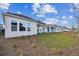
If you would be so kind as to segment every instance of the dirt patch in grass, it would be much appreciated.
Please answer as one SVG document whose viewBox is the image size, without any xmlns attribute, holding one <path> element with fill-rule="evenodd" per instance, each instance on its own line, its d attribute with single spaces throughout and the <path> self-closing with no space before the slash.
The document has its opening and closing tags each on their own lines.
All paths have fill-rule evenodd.
<svg viewBox="0 0 79 59">
<path fill-rule="evenodd" d="M 74 34 L 71 32 L 63 32 L 63 34 L 62 32 L 60 36 L 60 33 L 56 33 L 52 34 L 54 33 L 46 34 L 41 34 L 36 36 L 24 37 L 15 38 L 9 39 L 5 39 L 3 35 L 0 35 L 0 55 L 3 55 L 10 56 L 8 55 L 12 56 L 16 56 L 16 55 L 20 56 L 24 55 L 22 56 L 46 56 L 50 55 L 48 56 L 59 55 L 79 55 L 79 45 L 78 41 L 79 41 L 78 39 L 76 39 L 75 35 L 74 38 L 73 37 Z M 67 37 L 67 38 L 64 37 L 68 36 Z M 64 35 L 66 36 L 61 36 Z M 61 38 L 63 39 L 60 39 Z"/>
</svg>

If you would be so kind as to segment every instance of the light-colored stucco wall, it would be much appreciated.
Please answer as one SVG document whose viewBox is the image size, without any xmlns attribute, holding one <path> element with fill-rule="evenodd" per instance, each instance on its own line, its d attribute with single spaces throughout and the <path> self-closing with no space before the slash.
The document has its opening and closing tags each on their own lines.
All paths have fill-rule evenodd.
<svg viewBox="0 0 79 59">
<path fill-rule="evenodd" d="M 38 33 L 42 33 L 43 32 L 43 28 L 44 27 L 40 26 L 38 28 Z"/>
<path fill-rule="evenodd" d="M 39 32 L 38 30 L 38 33 L 47 33 L 47 27 L 44 25 L 41 26 L 41 23 L 40 26 L 38 28 Z M 43 29 L 44 27 L 44 31 Z"/>
<path fill-rule="evenodd" d="M 5 16 L 4 20 L 5 18 L 5 38 L 7 38 L 18 37 L 23 36 L 36 35 L 37 34 L 37 29 L 39 29 L 39 32 L 38 33 L 48 33 L 48 29 L 47 29 L 49 26 L 49 33 L 52 32 L 59 32 L 66 31 L 64 27 L 64 31 L 63 29 L 62 31 L 63 27 L 55 26 L 51 25 L 39 24 L 40 26 L 38 27 L 37 25 L 38 23 L 32 21 L 28 21 L 28 19 L 25 20 L 21 18 L 17 18 L 8 16 Z M 11 22 L 17 22 L 17 31 L 11 31 Z M 19 31 L 19 23 L 22 23 L 26 29 L 26 31 Z M 28 28 L 27 24 L 30 23 L 31 25 L 31 31 L 27 31 L 27 26 Z M 55 27 L 54 31 L 53 29 L 52 31 L 51 27 Z M 43 29 L 44 27 L 44 31 Z M 41 26 L 41 25 L 42 25 L 43 26 Z"/>
<path fill-rule="evenodd" d="M 48 33 L 53 32 L 51 28 L 53 26 L 44 25 L 43 26 L 39 26 L 38 29 L 39 29 L 39 33 Z M 48 28 L 49 26 L 49 30 L 48 32 Z M 44 27 L 44 31 L 43 29 Z"/>
<path fill-rule="evenodd" d="M 70 30 L 63 27 L 55 26 L 57 27 L 53 27 L 55 28 L 54 31 L 55 32 L 61 32 L 66 31 L 70 31 Z"/>
<path fill-rule="evenodd" d="M 5 17 L 5 38 L 7 38 L 18 37 L 22 36 L 35 35 L 37 34 L 37 23 L 29 21 L 26 20 L 28 19 L 24 20 L 12 17 L 6 16 Z M 17 25 L 18 30 L 16 31 L 11 31 L 11 21 L 13 21 L 17 22 L 18 26 Z M 26 28 L 26 31 L 19 31 L 19 23 L 23 23 Z M 27 31 L 27 23 L 30 23 L 31 25 L 31 31 Z"/>
</svg>

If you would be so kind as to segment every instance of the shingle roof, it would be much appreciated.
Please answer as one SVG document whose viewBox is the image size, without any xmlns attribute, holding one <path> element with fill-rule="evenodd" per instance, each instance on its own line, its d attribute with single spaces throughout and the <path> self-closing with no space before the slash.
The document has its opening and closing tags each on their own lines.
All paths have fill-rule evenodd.
<svg viewBox="0 0 79 59">
<path fill-rule="evenodd" d="M 27 18 L 31 21 L 38 22 L 36 23 L 46 24 L 38 20 L 36 20 L 30 17 L 20 14 L 8 12 L 4 14 L 8 14 L 21 17 L 26 18 Z"/>
<path fill-rule="evenodd" d="M 71 29 L 65 26 L 54 25 L 52 26 L 60 27 L 61 29 L 61 27 L 69 30 Z"/>
</svg>

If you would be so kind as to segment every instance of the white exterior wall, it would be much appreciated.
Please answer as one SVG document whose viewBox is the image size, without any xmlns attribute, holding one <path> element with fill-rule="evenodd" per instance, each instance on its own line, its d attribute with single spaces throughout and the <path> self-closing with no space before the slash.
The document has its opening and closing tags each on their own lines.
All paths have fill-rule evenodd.
<svg viewBox="0 0 79 59">
<path fill-rule="evenodd" d="M 62 32 L 62 28 L 58 27 L 57 26 L 55 32 Z"/>
<path fill-rule="evenodd" d="M 47 33 L 48 33 L 48 27 L 49 27 L 49 33 L 52 32 L 51 26 L 45 26 L 41 26 L 38 28 L 42 30 L 38 32 L 40 33 L 44 33 L 42 32 Z M 44 31 L 43 29 L 44 27 Z"/>
<path fill-rule="evenodd" d="M 44 30 L 44 32 L 47 33 L 47 27 L 45 25 Z"/>
<path fill-rule="evenodd" d="M 52 27 L 50 24 L 49 26 L 47 26 L 47 31 L 48 33 L 53 32 L 52 31 L 51 27 Z M 49 32 L 48 31 L 48 27 L 49 28 Z"/>
<path fill-rule="evenodd" d="M 66 31 L 70 31 L 70 30 L 63 27 L 56 27 L 55 32 L 61 32 Z"/>
<path fill-rule="evenodd" d="M 39 31 L 38 33 L 47 33 L 47 27 L 45 26 L 40 26 L 38 27 Z M 43 29 L 44 27 L 44 31 Z M 40 30 L 41 30 L 41 31 L 40 32 Z"/>
<path fill-rule="evenodd" d="M 49 32 L 52 32 L 51 27 L 50 25 L 49 28 Z"/>
<path fill-rule="evenodd" d="M 18 37 L 22 36 L 35 35 L 37 34 L 37 23 L 29 21 L 16 18 L 7 16 L 5 16 L 5 38 L 7 38 Z M 18 26 L 17 25 L 18 30 L 16 31 L 11 31 L 11 21 L 13 21 L 17 22 Z M 23 23 L 25 25 L 26 29 L 26 31 L 19 31 L 19 23 Z M 31 31 L 27 31 L 27 23 L 30 23 L 31 25 Z"/>
<path fill-rule="evenodd" d="M 39 33 L 42 33 L 43 31 L 43 27 L 41 26 L 37 29 L 39 29 Z"/>
</svg>

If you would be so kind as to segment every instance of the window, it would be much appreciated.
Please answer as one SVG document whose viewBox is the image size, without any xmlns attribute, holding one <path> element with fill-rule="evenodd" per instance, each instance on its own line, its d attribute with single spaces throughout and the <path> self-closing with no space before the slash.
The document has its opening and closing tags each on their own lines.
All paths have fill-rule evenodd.
<svg viewBox="0 0 79 59">
<path fill-rule="evenodd" d="M 29 23 L 27 23 L 27 31 L 31 31 L 31 24 Z"/>
<path fill-rule="evenodd" d="M 21 22 L 20 24 L 19 22 L 19 31 L 25 31 L 26 29 Z"/>
<path fill-rule="evenodd" d="M 54 31 L 54 27 L 51 27 L 51 31 L 53 32 Z"/>
<path fill-rule="evenodd" d="M 31 28 L 29 27 L 27 27 L 27 31 L 31 31 Z"/>
<path fill-rule="evenodd" d="M 49 27 L 47 27 L 47 31 L 49 32 Z"/>
<path fill-rule="evenodd" d="M 17 31 L 17 23 L 15 22 L 11 22 L 11 31 Z"/>
<path fill-rule="evenodd" d="M 41 29 L 40 30 L 41 32 Z"/>
</svg>

